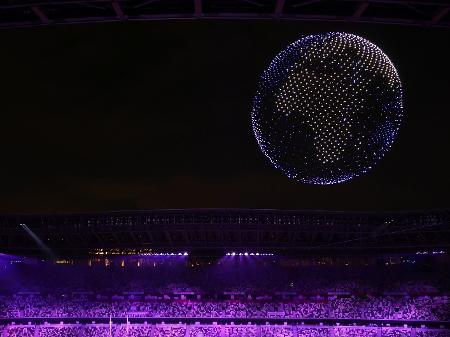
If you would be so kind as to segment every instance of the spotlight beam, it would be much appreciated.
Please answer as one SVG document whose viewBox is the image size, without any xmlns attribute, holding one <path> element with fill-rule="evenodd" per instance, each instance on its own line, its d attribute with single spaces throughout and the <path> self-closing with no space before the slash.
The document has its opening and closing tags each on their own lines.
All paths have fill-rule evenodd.
<svg viewBox="0 0 450 337">
<path fill-rule="evenodd" d="M 120 2 L 114 1 L 113 0 L 112 5 L 113 9 L 118 19 L 123 20 L 127 19 L 126 18 L 122 9 L 119 3 Z"/>
<path fill-rule="evenodd" d="M 442 8 L 438 9 L 432 18 L 431 22 L 433 23 L 437 23 L 450 11 L 450 7 L 440 7 Z"/>
<path fill-rule="evenodd" d="M 48 24 L 50 21 L 46 14 L 43 11 L 39 6 L 31 6 L 31 9 L 34 14 L 40 19 L 42 23 Z"/>
<path fill-rule="evenodd" d="M 25 231 L 35 242 L 38 246 L 47 256 L 51 258 L 55 258 L 56 257 L 55 255 L 50 248 L 46 245 L 44 243 L 26 224 L 20 224 L 20 225 Z"/>
<path fill-rule="evenodd" d="M 278 18 L 282 15 L 285 3 L 285 0 L 277 0 L 275 8 L 274 16 L 277 18 Z"/>
<path fill-rule="evenodd" d="M 194 15 L 197 17 L 199 17 L 203 15 L 202 6 L 202 0 L 194 0 L 194 8 L 195 6 Z"/>
<path fill-rule="evenodd" d="M 368 7 L 369 5 L 369 3 L 367 2 L 361 2 L 357 7 L 354 13 L 353 17 L 357 18 L 361 18 L 364 13 Z"/>
</svg>

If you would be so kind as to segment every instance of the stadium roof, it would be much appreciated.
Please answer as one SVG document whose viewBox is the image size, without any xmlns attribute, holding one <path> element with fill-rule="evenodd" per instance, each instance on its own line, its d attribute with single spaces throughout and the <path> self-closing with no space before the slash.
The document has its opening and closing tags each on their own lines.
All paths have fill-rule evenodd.
<svg viewBox="0 0 450 337">
<path fill-rule="evenodd" d="M 83 255 L 94 249 L 133 248 L 139 249 L 146 248 L 163 251 L 253 249 L 253 250 L 291 253 L 354 252 L 413 252 L 419 249 L 445 249 L 450 247 L 450 210 L 388 213 L 360 213 L 308 211 L 256 210 L 248 209 L 188 209 L 184 210 L 165 210 L 129 211 L 77 214 L 29 215 L 0 215 L 0 245 L 5 253 L 39 253 L 42 249 L 32 237 L 31 232 L 53 251 L 62 255 L 67 254 Z"/>
<path fill-rule="evenodd" d="M 0 27 L 13 27 L 94 22 L 156 20 L 183 19 L 265 19 L 288 20 L 359 22 L 450 28 L 450 2 L 446 0 L 370 0 L 366 1 L 346 0 L 5 0 L 0 5 Z"/>
</svg>

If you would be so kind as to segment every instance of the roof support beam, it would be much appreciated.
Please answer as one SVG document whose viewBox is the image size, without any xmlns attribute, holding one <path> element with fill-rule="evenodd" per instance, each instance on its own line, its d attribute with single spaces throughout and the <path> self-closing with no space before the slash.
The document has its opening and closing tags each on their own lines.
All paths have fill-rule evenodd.
<svg viewBox="0 0 450 337">
<path fill-rule="evenodd" d="M 306 6 L 308 5 L 317 3 L 323 1 L 321 0 L 305 0 L 307 1 L 303 1 L 299 3 L 297 3 L 291 6 L 294 7 L 299 7 Z"/>
<path fill-rule="evenodd" d="M 285 0 L 277 0 L 276 2 L 274 14 L 275 17 L 278 18 L 282 15 L 285 3 Z"/>
<path fill-rule="evenodd" d="M 450 7 L 440 7 L 435 13 L 431 20 L 432 23 L 437 23 L 449 12 L 450 8 Z"/>
<path fill-rule="evenodd" d="M 363 2 L 359 3 L 353 15 L 353 17 L 358 18 L 362 17 L 362 16 L 368 7 L 369 6 L 369 2 Z"/>
<path fill-rule="evenodd" d="M 203 15 L 202 6 L 202 0 L 194 0 L 194 15 L 197 17 L 199 17 Z"/>
<path fill-rule="evenodd" d="M 50 21 L 47 16 L 42 10 L 40 7 L 36 6 L 31 6 L 31 9 L 34 14 L 39 18 L 42 23 L 46 23 L 46 24 L 50 22 Z"/>
<path fill-rule="evenodd" d="M 122 9 L 120 5 L 117 1 L 113 1 L 112 4 L 112 6 L 116 15 L 119 20 L 125 20 L 126 18 Z"/>
</svg>

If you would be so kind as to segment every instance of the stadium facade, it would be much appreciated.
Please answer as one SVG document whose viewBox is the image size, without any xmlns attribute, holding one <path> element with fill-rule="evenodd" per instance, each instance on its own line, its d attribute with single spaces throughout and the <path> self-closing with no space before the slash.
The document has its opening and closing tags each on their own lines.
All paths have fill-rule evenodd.
<svg viewBox="0 0 450 337">
<path fill-rule="evenodd" d="M 94 249 L 122 249 L 127 248 L 140 249 L 149 248 L 159 251 L 196 251 L 203 252 L 207 255 L 221 254 L 234 250 L 242 251 L 246 250 L 275 252 L 287 255 L 331 252 L 348 254 L 351 250 L 358 254 L 368 252 L 406 252 L 413 253 L 419 250 L 440 250 L 450 247 L 450 210 L 383 213 L 367 213 L 279 210 L 223 209 L 186 209 L 182 210 L 158 210 L 71 214 L 7 215 L 0 216 L 0 243 L 6 253 L 42 253 L 42 249 L 24 228 L 24 224 L 57 254 L 85 256 Z"/>
</svg>

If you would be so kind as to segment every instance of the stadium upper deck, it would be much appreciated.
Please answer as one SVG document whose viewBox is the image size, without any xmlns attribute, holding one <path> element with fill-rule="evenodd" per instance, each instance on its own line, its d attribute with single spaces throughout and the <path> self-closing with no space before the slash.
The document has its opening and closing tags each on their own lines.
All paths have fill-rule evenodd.
<svg viewBox="0 0 450 337">
<path fill-rule="evenodd" d="M 165 210 L 133 211 L 75 214 L 23 215 L 0 215 L 0 243 L 4 252 L 17 253 L 29 253 L 38 252 L 42 249 L 30 233 L 35 234 L 47 246 L 56 253 L 83 255 L 92 249 L 133 248 L 137 249 L 149 248 L 161 251 L 179 251 L 188 250 L 219 251 L 219 255 L 231 250 L 248 249 L 285 253 L 345 252 L 415 252 L 419 250 L 444 250 L 450 246 L 450 214 L 449 210 L 414 212 L 390 213 L 356 213 L 309 211 L 255 210 L 245 209 L 215 209 L 211 210 L 188 209 L 184 210 Z"/>
</svg>

